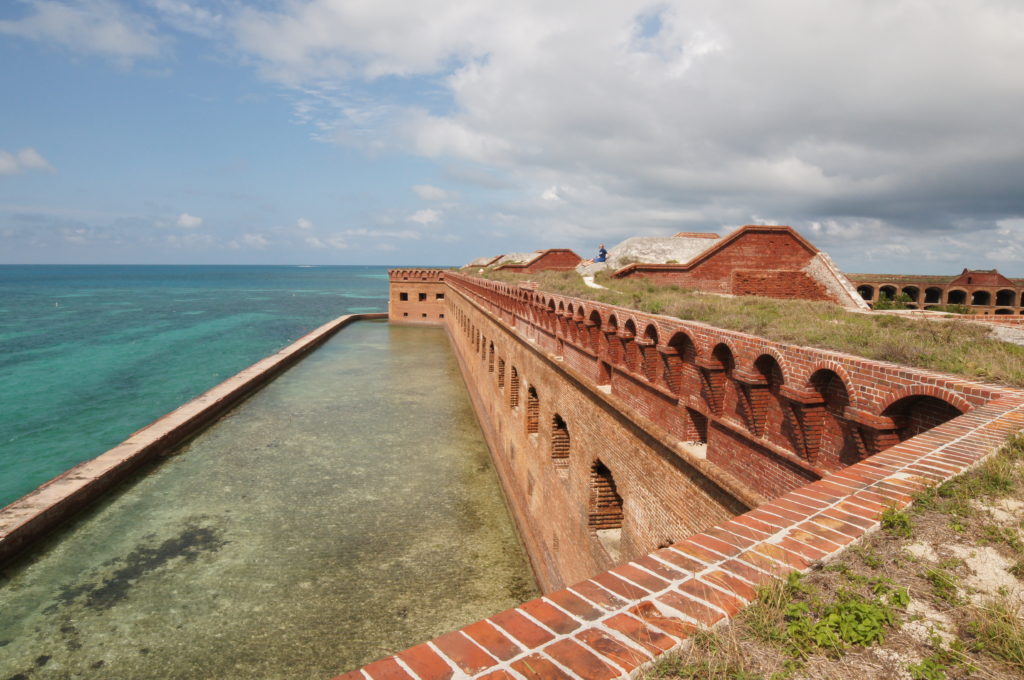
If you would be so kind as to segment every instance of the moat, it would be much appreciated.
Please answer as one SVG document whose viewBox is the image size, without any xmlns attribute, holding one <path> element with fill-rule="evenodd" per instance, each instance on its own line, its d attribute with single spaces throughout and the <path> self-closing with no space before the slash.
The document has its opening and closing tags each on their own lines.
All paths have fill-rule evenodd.
<svg viewBox="0 0 1024 680">
<path fill-rule="evenodd" d="M 347 328 L 175 454 L 122 487 L 78 521 L 0 572 L 0 678 L 326 678 L 513 606 L 538 594 L 507 509 L 444 330 L 358 323 Z"/>
</svg>

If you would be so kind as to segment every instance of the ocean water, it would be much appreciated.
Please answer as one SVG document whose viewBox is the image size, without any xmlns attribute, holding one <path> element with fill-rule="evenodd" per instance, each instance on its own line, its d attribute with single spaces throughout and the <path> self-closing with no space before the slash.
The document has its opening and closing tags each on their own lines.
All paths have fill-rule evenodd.
<svg viewBox="0 0 1024 680">
<path fill-rule="evenodd" d="M 344 329 L 176 453 L 119 488 L 67 528 L 0 572 L 0 678 L 235 679 L 326 679 L 517 604 L 538 595 L 444 330 L 361 321 Z"/>
<path fill-rule="evenodd" d="M 0 507 L 11 502 L 74 465 L 102 453 L 148 423 L 326 321 L 346 313 L 387 310 L 387 267 L 185 266 L 0 266 Z"/>
</svg>

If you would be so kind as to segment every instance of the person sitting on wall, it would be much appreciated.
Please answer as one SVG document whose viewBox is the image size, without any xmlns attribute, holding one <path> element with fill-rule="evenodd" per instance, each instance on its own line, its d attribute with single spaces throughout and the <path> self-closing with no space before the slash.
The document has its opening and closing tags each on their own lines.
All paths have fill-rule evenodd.
<svg viewBox="0 0 1024 680">
<path fill-rule="evenodd" d="M 607 256 L 607 251 L 605 248 L 604 244 L 600 244 L 598 254 L 596 258 L 592 261 L 596 263 L 601 263 L 606 262 Z"/>
</svg>

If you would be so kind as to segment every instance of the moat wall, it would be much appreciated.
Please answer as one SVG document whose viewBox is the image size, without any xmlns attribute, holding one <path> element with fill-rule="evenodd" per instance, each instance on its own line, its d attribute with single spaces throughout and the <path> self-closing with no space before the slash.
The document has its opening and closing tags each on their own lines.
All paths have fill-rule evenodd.
<svg viewBox="0 0 1024 680">
<path fill-rule="evenodd" d="M 1024 427 L 1024 393 L 822 350 L 783 345 L 749 335 L 445 272 L 446 324 L 485 430 L 509 501 L 546 590 L 544 596 L 340 676 L 345 680 L 484 678 L 628 678 L 663 653 L 686 643 L 694 630 L 726 620 L 756 598 L 757 587 L 794 570 L 806 571 L 832 558 L 878 526 L 883 509 L 908 505 L 914 493 L 964 472 L 997 449 L 1010 434 Z M 699 518 L 705 508 L 717 515 L 684 539 L 666 533 Z M 599 534 L 619 521 L 622 553 L 616 559 Z M 564 420 L 571 437 L 555 436 L 555 412 Z M 621 502 L 608 504 L 609 475 Z M 602 562 L 619 564 L 574 581 L 580 573 L 601 568 Z M 510 361 L 516 363 L 518 387 L 513 393 Z M 536 387 L 537 402 L 527 403 L 530 387 Z M 607 468 L 594 476 L 595 457 Z M 721 519 L 738 505 L 739 515 Z M 594 479 L 596 491 L 581 492 Z"/>
</svg>

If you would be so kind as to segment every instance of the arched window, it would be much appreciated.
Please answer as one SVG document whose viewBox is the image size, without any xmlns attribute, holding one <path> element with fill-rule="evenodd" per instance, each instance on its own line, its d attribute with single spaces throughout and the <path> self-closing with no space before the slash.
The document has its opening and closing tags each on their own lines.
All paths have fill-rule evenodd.
<svg viewBox="0 0 1024 680">
<path fill-rule="evenodd" d="M 510 407 L 515 408 L 519 406 L 519 378 L 517 370 L 515 366 L 512 365 L 510 375 L 510 387 L 509 391 Z"/>
<path fill-rule="evenodd" d="M 1015 293 L 1013 290 L 1005 289 L 997 292 L 995 305 L 1000 306 L 1013 306 L 1014 304 Z"/>
<path fill-rule="evenodd" d="M 539 399 L 537 391 L 535 387 L 531 385 L 528 389 L 527 404 L 526 432 L 533 435 L 539 431 Z"/>
<path fill-rule="evenodd" d="M 596 460 L 591 467 L 590 492 L 590 505 L 588 517 L 588 525 L 595 530 L 608 530 L 621 529 L 624 517 L 622 500 L 611 472 L 600 460 Z"/>
<path fill-rule="evenodd" d="M 967 296 L 966 291 L 960 290 L 950 290 L 947 294 L 947 304 L 957 304 L 962 305 L 967 303 Z"/>
<path fill-rule="evenodd" d="M 942 292 L 941 288 L 933 287 L 925 288 L 925 304 L 941 304 Z"/>
<path fill-rule="evenodd" d="M 495 354 L 493 342 L 489 344 L 488 355 L 488 372 L 494 372 L 495 364 Z"/>
<path fill-rule="evenodd" d="M 857 291 L 860 296 L 865 300 L 869 301 L 873 298 L 874 294 L 874 289 L 872 286 L 864 284 L 857 287 Z"/>
<path fill-rule="evenodd" d="M 978 306 L 987 306 L 991 304 L 991 294 L 987 291 L 980 290 L 973 292 L 971 299 L 971 305 Z"/>
<path fill-rule="evenodd" d="M 555 414 L 552 420 L 551 443 L 551 455 L 553 463 L 556 469 L 567 469 L 569 464 L 570 438 L 566 423 L 559 414 Z"/>
</svg>

